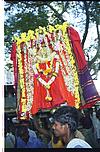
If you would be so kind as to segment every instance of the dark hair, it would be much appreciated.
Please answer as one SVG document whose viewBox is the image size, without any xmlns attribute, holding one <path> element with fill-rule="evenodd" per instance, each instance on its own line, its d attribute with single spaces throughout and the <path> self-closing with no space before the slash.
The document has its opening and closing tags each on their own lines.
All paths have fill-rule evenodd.
<svg viewBox="0 0 100 152">
<path fill-rule="evenodd" d="M 100 116 L 100 110 L 99 108 L 96 112 L 96 116 L 99 120 Z"/>
<path fill-rule="evenodd" d="M 78 126 L 79 116 L 78 110 L 74 107 L 68 106 L 63 106 L 61 107 L 55 111 L 55 114 L 54 112 L 53 117 L 54 121 L 57 121 L 63 124 L 67 124 L 66 123 L 69 125 L 71 132 L 75 132 L 76 131 Z"/>
<path fill-rule="evenodd" d="M 18 136 L 22 137 L 24 133 L 28 132 L 28 127 L 26 126 L 19 126 L 17 129 L 17 136 Z"/>
</svg>

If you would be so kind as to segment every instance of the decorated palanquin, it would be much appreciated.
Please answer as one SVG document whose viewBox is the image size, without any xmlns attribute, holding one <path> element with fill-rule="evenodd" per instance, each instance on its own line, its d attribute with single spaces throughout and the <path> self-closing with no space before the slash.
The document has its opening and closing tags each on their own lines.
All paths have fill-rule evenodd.
<svg viewBox="0 0 100 152">
<path fill-rule="evenodd" d="M 14 74 L 15 86 L 17 94 L 18 110 L 18 119 L 28 119 L 31 115 L 35 115 L 39 110 L 50 109 L 54 108 L 64 103 L 67 105 L 74 106 L 77 108 L 89 108 L 93 106 L 96 102 L 100 100 L 100 98 L 94 84 L 89 71 L 88 67 L 81 45 L 81 41 L 78 32 L 72 27 L 67 23 L 65 22 L 61 25 L 58 24 L 54 26 L 49 25 L 46 27 L 40 27 L 34 30 L 29 30 L 28 33 L 23 33 L 18 37 L 14 37 L 14 41 L 12 45 L 11 58 L 13 60 L 14 70 Z"/>
</svg>

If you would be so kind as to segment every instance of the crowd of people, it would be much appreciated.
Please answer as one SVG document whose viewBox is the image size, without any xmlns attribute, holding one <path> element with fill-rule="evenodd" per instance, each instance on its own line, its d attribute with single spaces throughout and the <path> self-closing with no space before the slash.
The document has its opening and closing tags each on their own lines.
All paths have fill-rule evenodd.
<svg viewBox="0 0 100 152">
<path fill-rule="evenodd" d="M 4 136 L 5 142 L 5 148 L 100 148 L 99 146 L 100 142 L 100 110 L 99 108 L 96 112 L 93 108 L 89 109 L 85 109 L 84 111 L 80 111 L 75 108 L 76 107 L 66 106 L 62 106 L 58 108 L 57 108 L 54 113 L 50 114 L 49 116 L 45 118 L 45 124 L 42 118 L 41 120 L 39 115 L 37 115 L 33 116 L 30 120 L 23 120 L 11 119 L 11 120 L 7 117 L 5 117 L 5 129 L 4 127 L 5 134 L 5 138 Z M 93 138 L 89 139 L 89 137 L 91 134 Z"/>
</svg>

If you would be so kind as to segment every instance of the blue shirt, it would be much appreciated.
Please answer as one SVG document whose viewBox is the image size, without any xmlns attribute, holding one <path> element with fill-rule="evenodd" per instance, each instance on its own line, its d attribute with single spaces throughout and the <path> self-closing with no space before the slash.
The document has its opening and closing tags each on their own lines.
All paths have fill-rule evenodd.
<svg viewBox="0 0 100 152">
<path fill-rule="evenodd" d="M 47 148 L 47 145 L 44 143 L 39 139 L 37 137 L 34 131 L 32 131 L 29 129 L 28 128 L 29 132 L 29 139 L 27 143 L 26 143 L 21 139 L 22 138 L 18 136 L 16 139 L 16 148 Z"/>
<path fill-rule="evenodd" d="M 46 144 L 44 144 L 41 140 L 37 138 L 33 138 L 29 137 L 29 139 L 27 143 L 25 143 L 19 136 L 17 139 L 17 148 L 47 148 Z"/>
</svg>

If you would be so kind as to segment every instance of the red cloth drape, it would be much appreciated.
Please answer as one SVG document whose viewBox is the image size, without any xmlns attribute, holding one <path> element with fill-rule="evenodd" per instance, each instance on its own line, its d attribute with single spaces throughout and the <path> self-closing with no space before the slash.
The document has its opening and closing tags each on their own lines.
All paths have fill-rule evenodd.
<svg viewBox="0 0 100 152">
<path fill-rule="evenodd" d="M 74 104 L 75 99 L 73 95 L 68 91 L 65 85 L 65 84 L 62 74 L 61 70 L 59 70 L 58 74 L 55 80 L 51 85 L 50 90 L 49 88 L 49 93 L 52 98 L 52 101 L 49 101 L 45 100 L 45 99 L 47 92 L 45 87 L 34 77 L 34 95 L 32 107 L 31 111 L 33 115 L 34 114 L 37 113 L 39 109 L 49 109 L 57 106 L 61 104 L 62 103 L 67 102 L 67 104 L 71 106 L 75 106 L 75 102 Z M 47 81 L 51 79 L 47 77 L 45 77 L 47 76 L 41 74 L 41 78 L 47 82 L 49 82 Z M 41 67 L 43 68 L 41 69 L 45 69 L 45 63 L 41 63 L 40 66 Z"/>
<path fill-rule="evenodd" d="M 12 62 L 13 60 L 14 72 L 14 84 L 16 87 L 17 83 L 17 77 L 18 73 L 17 68 L 17 60 L 16 51 L 17 45 L 16 47 L 16 42 L 13 42 L 12 44 L 11 57 Z"/>
<path fill-rule="evenodd" d="M 75 55 L 76 60 L 78 67 L 78 72 L 80 83 L 80 85 L 82 89 L 83 94 L 82 94 L 84 98 L 85 102 L 85 104 L 80 107 L 81 109 L 85 108 L 89 108 L 93 106 L 97 101 L 100 101 L 100 97 L 97 91 L 91 76 L 90 73 L 89 68 L 88 70 L 88 65 L 86 61 L 84 53 L 82 48 L 81 43 L 80 37 L 78 33 L 74 28 L 70 27 L 68 29 L 68 34 L 71 41 L 72 46 L 73 48 L 73 52 Z"/>
</svg>

